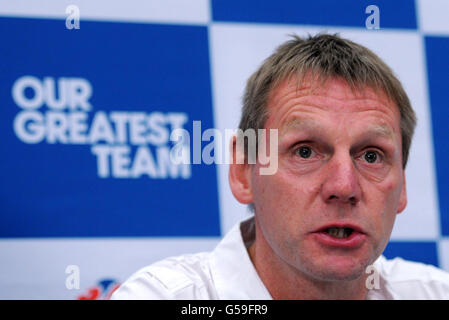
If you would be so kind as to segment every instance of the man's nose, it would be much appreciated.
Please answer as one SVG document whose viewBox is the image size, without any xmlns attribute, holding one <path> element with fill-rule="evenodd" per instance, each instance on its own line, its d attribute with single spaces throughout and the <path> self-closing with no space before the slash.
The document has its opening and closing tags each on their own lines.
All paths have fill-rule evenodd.
<svg viewBox="0 0 449 320">
<path fill-rule="evenodd" d="M 324 201 L 330 203 L 334 202 L 337 203 L 342 203 L 355 205 L 361 200 L 361 190 L 357 173 L 354 161 L 350 154 L 340 153 L 342 154 L 334 154 L 327 164 L 325 180 L 322 186 L 322 196 Z"/>
</svg>

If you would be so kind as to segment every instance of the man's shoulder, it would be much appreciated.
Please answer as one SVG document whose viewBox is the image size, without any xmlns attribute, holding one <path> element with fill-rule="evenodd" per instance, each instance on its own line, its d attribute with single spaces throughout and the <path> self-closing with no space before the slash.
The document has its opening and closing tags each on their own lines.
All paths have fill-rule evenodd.
<svg viewBox="0 0 449 320">
<path fill-rule="evenodd" d="M 383 284 L 386 290 L 391 294 L 393 299 L 449 299 L 449 273 L 432 265 L 411 261 L 405 260 L 401 258 L 387 259 L 382 256 L 376 261 L 375 266 L 379 272 L 383 280 Z"/>
<path fill-rule="evenodd" d="M 139 270 L 121 285 L 113 295 L 111 299 L 209 299 L 213 298 L 213 292 L 208 284 L 212 281 L 209 266 L 209 252 L 202 252 L 200 253 L 183 255 L 174 257 L 170 257 L 154 263 Z"/>
<path fill-rule="evenodd" d="M 240 284 L 234 277 L 242 269 L 242 265 L 245 260 L 246 250 L 240 234 L 240 221 L 231 229 L 212 251 L 181 255 L 164 259 L 141 269 L 135 273 L 117 289 L 111 299 L 202 299 L 219 299 L 218 288 L 226 288 L 230 278 L 234 279 L 234 282 Z M 251 262 L 247 256 L 247 267 Z M 224 296 L 228 296 L 228 292 L 224 289 Z M 245 280 L 249 279 L 244 275 Z"/>
</svg>

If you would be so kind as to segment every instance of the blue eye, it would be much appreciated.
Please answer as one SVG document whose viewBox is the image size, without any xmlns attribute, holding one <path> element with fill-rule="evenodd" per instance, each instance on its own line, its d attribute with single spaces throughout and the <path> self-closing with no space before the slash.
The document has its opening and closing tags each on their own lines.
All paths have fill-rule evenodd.
<svg viewBox="0 0 449 320">
<path fill-rule="evenodd" d="M 302 146 L 297 149 L 297 154 L 301 157 L 306 159 L 311 157 L 310 156 L 312 155 L 312 149 L 310 147 L 304 146 Z"/>
</svg>

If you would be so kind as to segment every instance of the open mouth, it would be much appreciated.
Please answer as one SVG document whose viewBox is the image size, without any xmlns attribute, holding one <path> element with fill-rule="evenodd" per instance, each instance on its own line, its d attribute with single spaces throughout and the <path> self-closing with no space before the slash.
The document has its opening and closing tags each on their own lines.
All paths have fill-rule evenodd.
<svg viewBox="0 0 449 320">
<path fill-rule="evenodd" d="M 339 239 L 348 238 L 354 231 L 354 229 L 346 227 L 341 227 L 343 228 L 337 227 L 332 227 L 324 229 L 324 233 L 325 232 L 331 236 Z"/>
<path fill-rule="evenodd" d="M 350 224 L 344 224 L 346 225 L 338 224 L 331 224 L 321 228 L 313 233 L 317 241 L 324 245 L 328 246 L 346 248 L 357 248 L 361 246 L 368 236 L 362 229 L 354 225 Z"/>
</svg>

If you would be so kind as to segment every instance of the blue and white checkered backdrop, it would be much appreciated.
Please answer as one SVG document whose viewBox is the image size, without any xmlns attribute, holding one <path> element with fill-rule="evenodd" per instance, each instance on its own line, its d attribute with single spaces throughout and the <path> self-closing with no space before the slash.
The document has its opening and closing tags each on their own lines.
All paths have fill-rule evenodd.
<svg viewBox="0 0 449 320">
<path fill-rule="evenodd" d="M 0 4 L 0 126 L 1 147 L 0 166 L 0 299 L 95 299 L 107 297 L 115 287 L 138 269 L 167 256 L 211 250 L 234 223 L 248 216 L 247 209 L 233 198 L 227 182 L 228 166 L 201 164 L 175 166 L 169 161 L 170 133 L 175 127 L 194 132 L 193 121 L 201 121 L 201 133 L 210 128 L 224 130 L 238 127 L 242 92 L 247 78 L 273 50 L 293 33 L 305 36 L 322 31 L 335 32 L 370 48 L 389 64 L 403 83 L 419 119 L 407 170 L 408 207 L 398 218 L 385 256 L 399 256 L 449 269 L 449 166 L 445 160 L 449 155 L 449 89 L 449 0 L 341 1 L 253 0 L 137 0 L 120 1 L 98 0 L 2 0 Z M 376 11 L 366 10 L 369 5 L 378 6 L 378 20 L 374 20 Z M 379 29 L 374 28 L 370 21 L 379 22 Z"/>
</svg>

